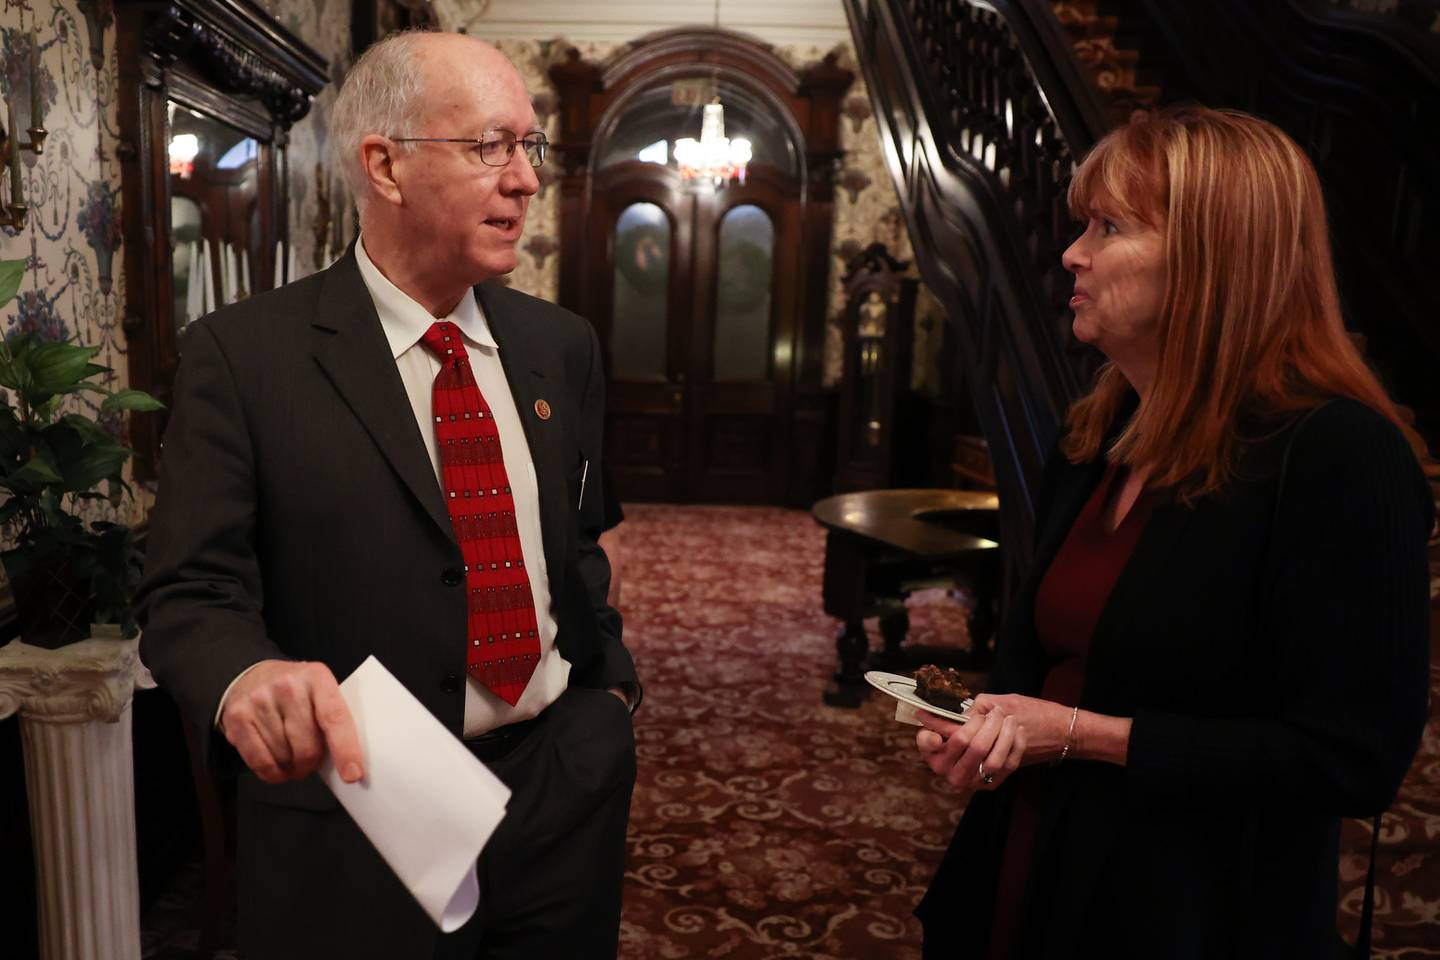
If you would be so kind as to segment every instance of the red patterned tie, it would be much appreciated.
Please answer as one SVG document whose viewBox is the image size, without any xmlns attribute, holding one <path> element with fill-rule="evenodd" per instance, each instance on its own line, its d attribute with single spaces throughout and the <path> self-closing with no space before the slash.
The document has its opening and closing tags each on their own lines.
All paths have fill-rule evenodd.
<svg viewBox="0 0 1440 960">
<path fill-rule="evenodd" d="M 517 526 L 514 501 L 504 463 L 498 428 L 476 382 L 457 326 L 445 321 L 433 323 L 421 341 L 443 364 L 434 384 L 432 410 L 444 492 L 453 528 L 464 558 L 469 608 L 467 635 L 467 668 L 471 675 L 512 706 L 518 701 L 539 661 L 540 647 L 534 601 Z"/>
</svg>

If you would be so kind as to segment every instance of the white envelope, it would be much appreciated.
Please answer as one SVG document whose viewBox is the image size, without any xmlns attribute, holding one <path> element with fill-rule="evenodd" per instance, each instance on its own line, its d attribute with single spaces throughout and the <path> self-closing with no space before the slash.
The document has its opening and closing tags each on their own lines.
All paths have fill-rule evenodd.
<svg viewBox="0 0 1440 960">
<path fill-rule="evenodd" d="M 480 900 L 475 861 L 503 817 L 511 791 L 427 710 L 373 655 L 365 660 L 340 686 L 357 727 L 364 756 L 365 776 L 355 784 L 344 783 L 328 756 L 318 773 L 386 861 L 442 932 L 454 932 L 472 916 Z"/>
</svg>

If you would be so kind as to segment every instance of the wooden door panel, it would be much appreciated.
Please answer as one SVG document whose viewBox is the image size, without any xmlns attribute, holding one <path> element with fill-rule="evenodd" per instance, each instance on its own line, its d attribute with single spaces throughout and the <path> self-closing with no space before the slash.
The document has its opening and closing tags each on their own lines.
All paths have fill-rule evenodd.
<svg viewBox="0 0 1440 960">
<path fill-rule="evenodd" d="M 776 460 L 781 455 L 773 415 L 768 413 L 744 414 L 727 412 L 702 418 L 700 432 L 694 444 L 704 468 L 697 472 L 694 484 L 697 498 L 706 501 L 736 503 L 766 503 L 774 500 L 773 481 Z"/>
<path fill-rule="evenodd" d="M 599 174 L 590 221 L 596 244 L 603 239 L 606 256 L 594 258 L 594 268 L 588 280 L 593 308 L 591 319 L 597 329 L 609 378 L 606 426 L 606 457 L 616 484 L 627 500 L 685 500 L 687 452 L 684 412 L 684 358 L 688 350 L 692 251 L 691 200 L 681 189 L 675 172 L 653 164 L 625 163 Z M 622 215 L 636 202 L 658 206 L 669 222 L 667 305 L 664 319 L 665 347 L 654 368 L 638 374 L 623 355 L 628 345 L 616 338 L 625 325 L 615 317 L 617 257 L 643 257 L 655 253 L 635 246 L 616 249 L 616 226 Z"/>
<path fill-rule="evenodd" d="M 698 499 L 726 502 L 776 502 L 788 482 L 790 463 L 785 453 L 791 422 L 794 347 L 798 329 L 795 307 L 799 273 L 799 220 L 798 183 L 766 167 L 757 167 L 746 182 L 697 199 L 694 234 L 695 242 L 696 317 L 688 380 L 692 384 L 690 471 Z M 721 379 L 717 371 L 717 324 L 724 269 L 735 269 L 736 263 L 721 264 L 726 252 L 721 242 L 721 233 L 731 212 L 752 207 L 764 212 L 770 226 L 769 293 L 769 324 L 764 349 L 763 374 L 753 379 Z"/>
<path fill-rule="evenodd" d="M 636 415 L 627 411 L 609 415 L 605 440 L 606 458 L 618 489 L 624 491 L 625 499 L 638 500 L 670 501 L 678 498 L 681 492 L 673 481 L 675 470 L 671 469 L 676 462 L 675 433 L 663 417 Z"/>
</svg>

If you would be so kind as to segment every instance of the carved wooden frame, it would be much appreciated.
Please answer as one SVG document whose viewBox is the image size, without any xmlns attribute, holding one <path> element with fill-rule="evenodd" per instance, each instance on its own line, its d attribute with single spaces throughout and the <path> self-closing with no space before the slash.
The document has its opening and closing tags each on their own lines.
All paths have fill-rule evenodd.
<svg viewBox="0 0 1440 960">
<path fill-rule="evenodd" d="M 840 144 L 841 103 L 855 76 L 837 63 L 835 53 L 802 71 L 795 71 L 768 48 L 741 35 L 711 29 L 683 28 L 649 35 L 605 66 L 587 62 L 573 49 L 549 71 L 559 96 L 560 128 L 556 146 L 562 162 L 559 303 L 585 315 L 596 292 L 596 269 L 586 236 L 597 175 L 591 158 L 631 94 L 662 79 L 709 74 L 745 87 L 778 109 L 802 153 L 799 267 L 805 279 L 795 303 L 794 377 L 792 386 L 791 430 L 797 462 L 818 463 L 829 440 L 832 393 L 821 386 L 834 210 L 835 177 L 843 154 Z M 786 501 L 810 503 L 830 479 L 797 474 L 790 482 Z"/>
<path fill-rule="evenodd" d="M 288 172 L 285 154 L 289 128 L 309 111 L 312 98 L 326 83 L 328 63 L 250 0 L 116 0 L 120 144 L 116 150 L 122 169 L 124 258 L 126 274 L 126 304 L 122 322 L 128 344 L 130 384 L 170 403 L 180 350 L 173 314 L 167 149 L 168 137 L 167 101 L 174 100 L 246 133 L 260 142 L 261 261 L 255 271 L 257 289 L 266 289 L 264 278 L 273 277 L 275 241 L 288 242 Z M 154 479 L 165 413 L 135 415 L 131 425 L 135 477 L 142 480 Z"/>
</svg>

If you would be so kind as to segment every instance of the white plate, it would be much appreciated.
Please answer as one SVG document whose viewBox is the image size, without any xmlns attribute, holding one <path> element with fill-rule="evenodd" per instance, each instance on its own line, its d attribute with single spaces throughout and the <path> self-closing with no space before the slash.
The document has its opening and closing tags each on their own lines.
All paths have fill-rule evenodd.
<svg viewBox="0 0 1440 960">
<path fill-rule="evenodd" d="M 920 698 L 915 692 L 916 685 L 914 679 L 881 671 L 867 671 L 864 678 L 876 688 L 900 701 L 938 716 L 964 723 L 969 720 L 964 712 L 956 712 L 932 705 Z M 971 699 L 966 701 L 966 710 L 975 702 Z"/>
</svg>

